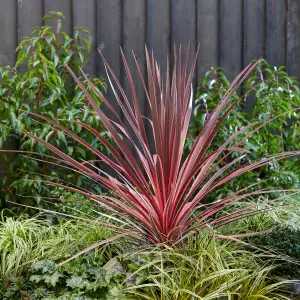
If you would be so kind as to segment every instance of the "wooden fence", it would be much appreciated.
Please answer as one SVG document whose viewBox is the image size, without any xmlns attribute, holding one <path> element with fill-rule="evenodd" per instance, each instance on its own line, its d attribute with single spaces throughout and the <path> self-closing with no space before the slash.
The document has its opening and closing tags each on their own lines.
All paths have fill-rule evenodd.
<svg viewBox="0 0 300 300">
<path fill-rule="evenodd" d="M 157 58 L 164 67 L 167 55 L 172 52 L 173 43 L 182 44 L 185 48 L 190 41 L 193 54 L 199 42 L 201 46 L 197 67 L 196 78 L 200 79 L 208 68 L 212 65 L 218 65 L 223 66 L 230 79 L 234 77 L 241 69 L 253 59 L 263 56 L 273 65 L 286 65 L 290 74 L 300 77 L 300 0 L 295 0 L 0 0 L 0 64 L 12 64 L 15 59 L 15 48 L 17 43 L 22 37 L 31 33 L 33 26 L 41 25 L 41 19 L 47 12 L 54 10 L 63 12 L 66 18 L 64 27 L 67 33 L 72 34 L 72 25 L 83 25 L 90 31 L 92 48 L 89 61 L 88 72 L 103 76 L 103 67 L 96 47 L 101 47 L 107 59 L 120 78 L 124 77 L 120 58 L 119 45 L 123 48 L 126 55 L 130 57 L 133 48 L 141 64 L 144 64 L 144 44 L 154 50 Z M 143 99 L 143 93 L 141 88 L 138 95 Z"/>
<path fill-rule="evenodd" d="M 142 72 L 145 72 L 144 44 L 155 51 L 156 57 L 163 67 L 166 63 L 166 57 L 172 53 L 173 43 L 180 44 L 185 48 L 190 41 L 193 55 L 199 42 L 201 48 L 197 65 L 196 80 L 200 79 L 208 68 L 212 65 L 222 66 L 231 80 L 247 64 L 252 60 L 263 56 L 273 65 L 286 65 L 290 74 L 300 77 L 300 0 L 0 0 L 0 64 L 13 64 L 15 60 L 15 47 L 22 37 L 31 33 L 33 26 L 42 24 L 41 19 L 46 13 L 53 10 L 60 11 L 65 15 L 64 28 L 67 33 L 72 34 L 72 27 L 76 25 L 83 25 L 91 32 L 91 50 L 88 68 L 89 73 L 100 75 L 104 74 L 103 66 L 97 51 L 97 47 L 101 48 L 105 56 L 125 86 L 126 91 L 129 87 L 125 80 L 125 76 L 120 57 L 119 47 L 122 47 L 127 57 L 131 57 L 132 48 L 142 66 Z M 147 109 L 142 87 L 138 91 L 143 113 L 147 116 Z M 110 96 L 110 100 L 114 105 L 114 98 Z M 133 58 L 128 58 L 131 63 Z M 245 105 L 250 107 L 251 103 Z"/>
</svg>

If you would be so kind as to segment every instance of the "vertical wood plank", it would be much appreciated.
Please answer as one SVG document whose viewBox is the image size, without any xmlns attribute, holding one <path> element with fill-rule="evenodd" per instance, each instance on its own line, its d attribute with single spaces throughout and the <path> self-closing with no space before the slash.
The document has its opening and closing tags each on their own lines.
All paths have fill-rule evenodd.
<svg viewBox="0 0 300 300">
<path fill-rule="evenodd" d="M 189 43 L 191 47 L 190 52 L 189 68 L 191 66 L 192 60 L 195 54 L 196 46 L 196 34 L 195 30 L 197 26 L 196 21 L 196 0 L 172 0 L 172 42 L 174 42 L 177 49 L 181 44 L 182 48 L 182 56 L 183 58 Z M 173 50 L 173 44 L 172 46 L 172 52 Z"/>
<path fill-rule="evenodd" d="M 198 0 L 197 5 L 197 44 L 200 43 L 200 47 L 198 59 L 197 64 L 197 79 L 202 80 L 205 74 L 211 66 L 218 66 L 218 47 L 219 25 L 219 19 L 218 8 L 219 10 L 218 0 Z"/>
<path fill-rule="evenodd" d="M 35 26 L 42 26 L 43 23 L 42 18 L 44 13 L 43 8 L 43 1 L 41 0 L 21 0 L 23 1 L 18 1 L 18 41 L 20 41 L 24 36 L 28 36 L 31 35 L 32 31 L 33 31 Z"/>
<path fill-rule="evenodd" d="M 252 60 L 256 60 L 261 57 L 265 57 L 266 48 L 265 41 L 265 16 L 266 10 L 265 1 L 257 0 L 246 0 L 244 3 L 244 50 L 243 67 L 246 67 Z M 253 109 L 254 103 L 254 98 L 255 97 L 251 96 L 246 99 L 244 108 L 246 112 L 251 113 Z"/>
<path fill-rule="evenodd" d="M 295 76 L 300 80 L 300 2 L 297 0 L 288 0 L 288 22 L 287 35 L 288 33 L 287 42 L 287 49 L 288 53 L 287 58 L 287 63 L 288 71 L 290 75 Z"/>
<path fill-rule="evenodd" d="M 267 0 L 267 26 L 266 31 L 267 29 L 266 44 L 266 58 L 269 63 L 276 66 L 283 65 L 285 64 L 286 50 L 285 46 L 286 42 L 286 0 Z"/>
<path fill-rule="evenodd" d="M 84 0 L 86 1 L 78 0 L 73 0 L 73 26 L 84 26 L 88 30 L 90 34 L 88 39 L 91 47 L 90 52 L 88 56 L 88 63 L 85 69 L 89 74 L 95 75 L 96 73 L 97 39 L 97 13 L 96 4 L 95 0 Z"/>
<path fill-rule="evenodd" d="M 258 59 L 265 56 L 265 52 L 266 48 L 265 43 L 265 2 L 260 0 L 246 0 L 244 3 L 244 60 L 243 64 L 245 68 L 252 60 Z"/>
<path fill-rule="evenodd" d="M 242 3 L 240 0 L 232 0 L 228 1 L 224 0 L 221 0 L 220 15 L 220 31 L 220 66 L 223 67 L 225 72 L 228 76 L 229 80 L 233 80 L 237 76 L 240 71 L 242 67 L 242 26 L 243 28 L 242 21 L 243 18 Z"/>
<path fill-rule="evenodd" d="M 98 0 L 97 5 L 97 45 L 107 61 L 112 68 L 117 77 L 122 83 L 122 79 L 120 49 L 122 45 L 122 0 Z M 105 78 L 106 82 L 109 84 L 102 59 L 97 51 L 96 65 L 97 67 L 97 75 Z M 120 116 L 122 116 L 119 106 L 111 88 L 109 86 L 106 96 L 108 100 Z M 100 164 L 100 167 L 113 176 L 119 176 L 104 164 Z M 110 118 L 115 120 L 115 118 L 111 112 L 107 108 L 103 107 L 103 110 Z"/>
<path fill-rule="evenodd" d="M 97 45 L 101 50 L 105 58 L 108 62 L 112 68 L 118 79 L 121 80 L 121 67 L 120 48 L 122 45 L 122 5 L 121 0 L 98 0 L 98 18 L 97 28 L 98 30 L 97 35 Z M 100 55 L 97 50 L 96 60 L 97 64 L 97 74 L 101 76 L 107 80 L 104 66 Z M 113 107 L 120 113 L 120 109 L 118 109 L 118 105 L 114 95 L 110 87 L 106 96 Z M 112 118 L 112 115 L 109 110 L 103 108 L 109 117 Z"/>
<path fill-rule="evenodd" d="M 15 50 L 17 43 L 17 8 L 16 1 L 6 0 L 1 0 L 0 5 L 1 5 L 0 14 L 0 26 L 1 30 L 0 39 L 0 64 L 4 65 L 13 64 L 15 61 Z"/>
<path fill-rule="evenodd" d="M 132 54 L 132 49 L 136 56 L 143 75 L 145 75 L 145 51 L 144 49 L 146 41 L 146 0 L 124 0 L 123 15 L 123 45 L 124 53 L 131 68 L 133 78 L 137 92 L 137 96 L 139 100 L 140 105 L 142 114 L 146 116 L 147 114 L 146 99 L 144 91 L 138 73 L 135 66 L 134 61 Z M 125 71 L 123 72 L 124 80 L 123 84 L 125 89 L 125 91 L 130 100 L 131 100 L 130 88 L 127 79 Z"/>
<path fill-rule="evenodd" d="M 153 50 L 156 59 L 161 66 L 162 74 L 165 74 L 164 70 L 165 71 L 167 63 L 167 57 L 170 57 L 171 41 L 171 4 L 170 0 L 160 1 L 152 0 L 148 0 L 147 5 L 147 44 L 149 52 Z"/>
<path fill-rule="evenodd" d="M 49 13 L 51 11 L 61 12 L 64 14 L 65 18 L 63 21 L 63 31 L 67 33 L 71 37 L 73 32 L 72 26 L 73 28 L 72 17 L 72 0 L 44 0 L 44 8 L 45 12 L 44 13 L 45 15 Z M 52 24 L 52 20 L 46 20 L 46 25 Z M 86 1 L 87 0 L 83 1 L 86 2 Z"/>
</svg>

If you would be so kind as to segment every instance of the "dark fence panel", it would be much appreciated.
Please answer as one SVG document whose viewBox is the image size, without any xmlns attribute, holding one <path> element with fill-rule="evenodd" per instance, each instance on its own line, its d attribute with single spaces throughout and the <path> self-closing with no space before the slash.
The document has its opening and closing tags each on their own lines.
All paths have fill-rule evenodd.
<svg viewBox="0 0 300 300">
<path fill-rule="evenodd" d="M 135 52 L 143 73 L 145 72 L 144 44 L 148 46 L 149 50 L 157 54 L 156 57 L 164 70 L 167 56 L 172 55 L 174 43 L 181 44 L 185 50 L 190 42 L 191 48 L 191 54 L 195 53 L 198 43 L 200 43 L 200 53 L 198 58 L 195 82 L 201 79 L 210 66 L 222 65 L 231 80 L 246 65 L 252 60 L 263 56 L 274 65 L 286 65 L 291 74 L 300 77 L 300 0 L 0 0 L 0 64 L 14 64 L 15 58 L 15 50 L 18 40 L 31 32 L 33 27 L 42 24 L 41 17 L 51 10 L 61 11 L 65 14 L 64 28 L 67 33 L 72 34 L 72 27 L 76 25 L 84 25 L 91 33 L 91 49 L 90 60 L 87 68 L 88 72 L 100 76 L 106 77 L 100 55 L 96 52 L 99 46 L 126 90 L 130 95 L 130 89 L 126 80 L 126 74 L 122 66 L 119 47 L 122 47 L 132 67 L 134 67 L 131 50 Z M 136 70 L 133 70 L 133 75 L 138 86 L 137 94 L 140 100 L 143 113 L 147 115 L 148 109 L 142 86 L 137 78 Z M 116 101 L 110 91 L 107 96 L 114 106 Z M 252 105 L 251 100 L 246 103 L 246 109 L 251 110 Z"/>
<path fill-rule="evenodd" d="M 287 14 L 287 30 L 288 34 L 286 39 L 287 43 L 286 47 L 287 49 L 287 64 L 288 70 L 290 74 L 296 76 L 300 79 L 300 1 L 288 1 Z"/>
<path fill-rule="evenodd" d="M 219 8 L 219 0 L 198 0 L 197 5 L 197 43 L 200 43 L 200 50 L 197 63 L 197 74 L 198 78 L 204 77 L 204 75 L 211 66 L 215 66 L 219 64 L 219 31 L 220 27 Z"/>
<path fill-rule="evenodd" d="M 222 65 L 231 79 L 246 65 L 252 60 L 264 56 L 274 65 L 286 64 L 293 75 L 300 75 L 299 63 L 300 31 L 300 5 L 298 0 L 162 0 L 32 0 L 0 0 L 0 23 L 1 27 L 0 44 L 0 63 L 4 64 L 13 63 L 15 58 L 14 50 L 18 40 L 31 33 L 33 27 L 42 24 L 41 17 L 46 13 L 53 10 L 61 11 L 65 14 L 64 27 L 65 31 L 71 35 L 73 25 L 85 25 L 91 34 L 91 49 L 90 60 L 87 71 L 99 75 L 106 76 L 96 47 L 101 47 L 103 52 L 114 68 L 118 77 L 122 76 L 119 47 L 123 47 L 126 54 L 131 57 L 131 48 L 135 51 L 140 61 L 144 64 L 144 43 L 156 53 L 156 57 L 164 69 L 166 62 L 166 57 L 172 53 L 174 44 L 181 44 L 184 50 L 191 43 L 191 54 L 195 53 L 196 47 L 200 42 L 200 52 L 197 64 L 197 81 L 201 78 L 209 67 L 213 65 Z"/>
<path fill-rule="evenodd" d="M 143 0 L 0 0 L 0 23 L 1 27 L 0 44 L 0 64 L 12 64 L 15 59 L 15 48 L 18 40 L 31 33 L 33 27 L 42 24 L 41 17 L 46 13 L 53 10 L 63 12 L 65 16 L 64 28 L 67 33 L 72 34 L 72 26 L 83 25 L 90 31 L 91 50 L 89 63 L 87 71 L 105 77 L 105 71 L 96 47 L 101 48 L 106 58 L 125 85 L 125 89 L 128 90 L 125 80 L 126 76 L 122 68 L 119 47 L 123 47 L 125 54 L 130 57 L 133 49 L 141 64 L 145 64 L 144 53 L 144 44 L 148 46 L 150 51 L 154 50 L 157 60 L 161 63 L 161 67 L 165 69 L 167 56 L 173 53 L 173 46 L 181 44 L 184 50 L 190 42 L 191 48 L 191 55 L 195 53 L 198 43 L 200 43 L 200 51 L 197 64 L 196 81 L 201 79 L 210 66 L 221 65 L 231 79 L 246 65 L 252 60 L 262 56 L 275 65 L 281 65 L 285 64 L 293 75 L 300 75 L 300 5 L 298 0 Z M 142 86 L 138 92 L 142 103 L 144 100 Z M 147 105 L 142 104 L 145 114 Z M 131 65 L 133 60 L 129 58 Z"/>
<path fill-rule="evenodd" d="M 272 64 L 277 65 L 284 65 L 286 62 L 286 16 L 286 7 L 287 3 L 286 0 L 267 0 L 266 11 L 267 11 L 266 18 L 266 57 L 268 61 Z"/>
<path fill-rule="evenodd" d="M 97 13 L 97 17 L 98 21 L 97 26 L 97 45 L 101 50 L 106 59 L 114 71 L 117 77 L 121 79 L 122 75 L 122 67 L 120 53 L 120 46 L 123 46 L 122 39 L 123 34 L 122 17 L 122 10 L 123 12 L 122 0 L 98 0 Z M 97 75 L 106 77 L 105 74 L 105 69 L 103 63 L 100 58 L 100 55 L 97 50 L 95 65 L 97 65 Z M 116 98 L 115 98 L 111 89 L 109 89 L 107 96 L 112 106 L 118 107 Z M 105 112 L 112 118 L 112 113 L 108 110 Z M 118 110 L 120 114 L 120 109 Z"/>
<path fill-rule="evenodd" d="M 220 65 L 223 66 L 227 73 L 230 80 L 233 80 L 242 68 L 243 42 L 243 12 L 242 7 L 243 1 L 237 0 L 231 0 L 229 1 L 221 1 L 220 14 L 220 46 L 219 50 L 220 60 Z"/>
<path fill-rule="evenodd" d="M 265 57 L 266 51 L 265 41 L 266 39 L 266 26 L 265 19 L 266 9 L 266 5 L 265 1 L 257 0 L 250 1 L 244 1 L 244 12 L 243 24 L 244 28 L 243 35 L 244 33 L 243 56 L 243 67 L 246 67 L 251 61 L 260 57 Z M 245 103 L 245 111 L 252 111 L 254 103 L 253 102 L 254 96 L 249 96 Z"/>
</svg>

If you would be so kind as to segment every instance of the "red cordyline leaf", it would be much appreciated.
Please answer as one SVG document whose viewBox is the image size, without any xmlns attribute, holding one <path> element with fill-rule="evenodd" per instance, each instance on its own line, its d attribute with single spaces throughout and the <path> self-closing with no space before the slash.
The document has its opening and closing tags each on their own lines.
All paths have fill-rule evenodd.
<svg viewBox="0 0 300 300">
<path fill-rule="evenodd" d="M 103 56 L 103 59 L 110 85 L 126 121 L 123 122 L 103 94 L 98 91 L 83 73 L 90 86 L 103 103 L 115 116 L 114 120 L 110 119 L 95 102 L 84 86 L 72 71 L 67 67 L 74 79 L 80 87 L 94 110 L 110 133 L 113 144 L 104 139 L 97 130 L 81 122 L 71 121 L 79 124 L 110 150 L 110 156 L 104 154 L 71 131 L 57 122 L 36 114 L 31 113 L 63 131 L 96 156 L 102 162 L 114 170 L 114 177 L 96 168 L 91 161 L 77 161 L 52 145 L 29 133 L 25 134 L 41 143 L 55 154 L 67 167 L 87 176 L 113 192 L 114 196 L 96 195 L 81 189 L 52 183 L 90 198 L 118 216 L 131 228 L 152 243 L 175 243 L 196 226 L 202 227 L 218 225 L 236 220 L 240 213 L 234 213 L 216 219 L 215 215 L 224 208 L 252 195 L 265 194 L 265 190 L 250 192 L 244 189 L 208 206 L 200 204 L 207 194 L 217 187 L 247 172 L 276 160 L 287 158 L 300 154 L 300 151 L 286 152 L 235 168 L 236 164 L 249 152 L 241 147 L 246 137 L 262 128 L 255 123 L 242 128 L 231 136 L 217 151 L 210 152 L 210 145 L 227 116 L 241 99 L 233 103 L 230 102 L 231 96 L 258 63 L 248 65 L 232 82 L 227 92 L 209 116 L 202 130 L 195 140 L 191 150 L 187 157 L 182 156 L 192 111 L 192 103 L 193 99 L 192 82 L 198 51 L 192 63 L 189 74 L 187 70 L 189 51 L 188 49 L 182 66 L 181 61 L 181 48 L 177 56 L 175 51 L 172 76 L 168 62 L 166 70 L 166 78 L 164 82 L 154 55 L 150 55 L 146 49 L 147 81 L 143 77 L 135 56 L 134 59 L 149 106 L 150 118 L 144 118 L 141 113 L 140 100 L 137 95 L 135 83 L 123 52 L 121 53 L 130 89 L 130 94 L 126 94 L 116 76 Z M 233 152 L 240 152 L 241 156 L 228 162 L 227 158 Z M 150 122 L 151 136 L 147 135 L 145 123 Z M 251 215 L 251 211 L 241 210 L 240 217 Z M 155 145 L 149 146 L 152 139 Z"/>
</svg>

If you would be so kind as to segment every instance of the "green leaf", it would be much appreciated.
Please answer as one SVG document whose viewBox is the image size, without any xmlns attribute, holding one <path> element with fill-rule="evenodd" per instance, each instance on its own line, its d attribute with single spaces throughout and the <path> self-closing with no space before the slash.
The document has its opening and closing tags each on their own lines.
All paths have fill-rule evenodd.
<svg viewBox="0 0 300 300">
<path fill-rule="evenodd" d="M 39 78 L 38 77 L 34 77 L 30 79 L 30 82 L 29 89 L 35 86 L 36 86 L 36 84 L 39 80 Z"/>
<path fill-rule="evenodd" d="M 61 18 L 65 18 L 64 14 L 62 12 L 58 12 L 55 14 Z"/>
<path fill-rule="evenodd" d="M 50 284 L 54 287 L 59 282 L 59 278 L 63 277 L 60 273 L 56 271 L 56 272 L 52 273 L 54 274 L 48 275 L 43 275 L 43 280 L 46 284 Z"/>
<path fill-rule="evenodd" d="M 72 54 L 71 54 L 67 56 L 66 56 L 63 61 L 63 64 L 68 64 L 68 63 L 70 60 L 72 56 Z"/>
<path fill-rule="evenodd" d="M 77 154 L 78 152 L 81 156 L 81 157 L 85 159 L 86 157 L 86 153 L 84 149 L 80 147 L 75 147 Z"/>
<path fill-rule="evenodd" d="M 45 140 L 47 143 L 52 135 L 53 135 L 54 131 L 52 130 L 46 135 Z"/>
<path fill-rule="evenodd" d="M 81 289 L 85 288 L 88 284 L 88 281 L 84 280 L 82 277 L 73 275 L 72 276 L 71 278 L 66 280 L 66 284 L 68 287 Z"/>
<path fill-rule="evenodd" d="M 110 287 L 109 291 L 106 297 L 107 300 L 116 300 L 114 299 L 123 300 L 130 300 L 130 298 L 128 298 L 124 292 L 124 286 L 120 285 L 122 284 L 117 284 L 111 287 Z"/>
<path fill-rule="evenodd" d="M 51 35 L 47 35 L 46 37 L 45 35 L 45 39 L 48 45 L 50 45 L 54 39 L 55 38 Z"/>
<path fill-rule="evenodd" d="M 64 43 L 64 47 L 66 47 L 74 40 L 71 38 L 67 38 Z"/>
<path fill-rule="evenodd" d="M 83 54 L 80 52 L 79 51 L 78 55 L 81 62 L 82 63 L 86 62 L 85 61 L 85 58 Z"/>
<path fill-rule="evenodd" d="M 88 52 L 90 52 L 90 44 L 88 40 L 84 38 L 82 38 L 82 40 L 84 43 L 86 47 Z"/>
<path fill-rule="evenodd" d="M 29 280 L 34 282 L 38 283 L 42 281 L 43 277 L 42 275 L 32 275 Z"/>
<path fill-rule="evenodd" d="M 33 67 L 37 66 L 40 62 L 40 60 L 37 60 L 33 63 Z"/>
<path fill-rule="evenodd" d="M 58 136 L 59 140 L 63 141 L 66 145 L 67 143 L 67 141 L 65 135 L 63 131 L 58 131 Z"/>
<path fill-rule="evenodd" d="M 59 61 L 59 57 L 55 52 L 54 57 L 54 67 L 57 67 Z"/>
<path fill-rule="evenodd" d="M 57 20 L 56 24 L 57 28 L 56 26 L 56 32 L 59 33 L 60 33 L 62 26 L 62 21 L 61 20 Z"/>
<path fill-rule="evenodd" d="M 33 270 L 38 270 L 42 271 L 42 273 L 50 273 L 54 272 L 57 266 L 53 261 L 49 260 L 42 260 L 34 263 L 32 267 Z"/>
<path fill-rule="evenodd" d="M 67 154 L 71 156 L 73 154 L 74 148 L 72 147 L 68 147 L 67 150 Z"/>
<path fill-rule="evenodd" d="M 48 15 L 45 16 L 41 19 L 44 20 L 45 20 L 53 18 L 52 16 Z"/>
<path fill-rule="evenodd" d="M 77 39 L 78 39 L 79 34 L 79 30 L 76 28 L 74 31 L 74 38 Z"/>
</svg>

